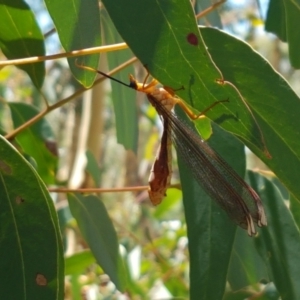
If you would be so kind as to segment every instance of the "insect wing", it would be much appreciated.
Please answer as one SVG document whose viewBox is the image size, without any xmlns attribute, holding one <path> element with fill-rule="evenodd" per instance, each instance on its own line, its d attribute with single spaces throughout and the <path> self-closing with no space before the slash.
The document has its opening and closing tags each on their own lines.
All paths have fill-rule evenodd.
<svg viewBox="0 0 300 300">
<path fill-rule="evenodd" d="M 151 99 L 151 102 L 155 107 L 160 115 L 164 118 L 168 118 L 170 122 L 169 130 L 174 144 L 180 156 L 186 164 L 199 184 L 206 191 L 209 196 L 217 202 L 221 208 L 225 210 L 231 219 L 241 227 L 248 230 L 248 235 L 254 235 L 256 232 L 253 221 L 259 226 L 263 226 L 267 224 L 266 218 L 261 200 L 255 191 L 225 162 L 223 158 L 212 149 L 189 127 L 181 121 L 171 112 L 166 109 L 155 99 Z"/>
<path fill-rule="evenodd" d="M 166 190 L 170 184 L 172 172 L 172 163 L 171 140 L 170 131 L 168 130 L 169 122 L 168 118 L 164 118 L 163 122 L 164 126 L 163 134 L 162 136 L 160 145 L 156 155 L 156 157 L 151 169 L 149 179 L 148 181 L 149 185 L 148 194 L 149 192 L 149 197 L 153 205 L 157 205 L 161 203 L 162 199 L 166 196 Z"/>
</svg>

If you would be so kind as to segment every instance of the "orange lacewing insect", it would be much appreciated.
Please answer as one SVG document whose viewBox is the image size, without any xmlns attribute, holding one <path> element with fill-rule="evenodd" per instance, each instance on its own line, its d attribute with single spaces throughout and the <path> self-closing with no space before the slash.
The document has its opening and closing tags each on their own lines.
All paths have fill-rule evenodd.
<svg viewBox="0 0 300 300">
<path fill-rule="evenodd" d="M 177 118 L 177 117 L 172 111 L 177 103 L 191 119 L 197 119 L 219 102 L 225 102 L 229 100 L 215 102 L 204 111 L 197 115 L 179 98 L 168 88 L 159 86 L 158 80 L 153 79 L 148 83 L 146 83 L 149 73 L 143 83 L 139 83 L 131 74 L 129 77 L 131 83 L 127 84 L 100 71 L 86 66 L 82 66 L 78 65 L 78 67 L 96 72 L 119 83 L 136 90 L 145 93 L 150 103 L 154 106 L 164 123 L 164 130 L 162 143 L 156 157 L 150 176 L 150 182 L 149 197 L 153 193 L 158 197 L 154 202 L 159 203 L 165 193 L 171 172 L 170 170 L 156 179 L 163 181 L 160 186 L 155 184 L 153 192 L 151 189 L 151 178 L 159 176 L 158 171 L 154 171 L 157 166 L 166 169 L 169 164 L 167 158 L 167 161 L 162 162 L 164 156 L 168 156 L 168 138 L 171 137 L 177 151 L 193 174 L 198 183 L 206 192 L 228 215 L 235 223 L 247 231 L 250 236 L 256 235 L 255 223 L 260 227 L 267 225 L 267 220 L 261 200 L 257 193 L 241 178 L 223 158 L 218 154 L 188 126 Z"/>
</svg>

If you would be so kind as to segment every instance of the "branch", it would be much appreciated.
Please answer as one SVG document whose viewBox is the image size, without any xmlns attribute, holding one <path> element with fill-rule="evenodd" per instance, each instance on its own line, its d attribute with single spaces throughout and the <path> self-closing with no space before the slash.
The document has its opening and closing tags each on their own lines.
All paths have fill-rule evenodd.
<svg viewBox="0 0 300 300">
<path fill-rule="evenodd" d="M 83 93 L 87 90 L 91 88 L 105 80 L 107 78 L 103 76 L 98 79 L 94 82 L 93 86 L 89 88 L 81 88 L 75 92 L 75 93 L 70 96 L 66 98 L 61 100 L 54 104 L 46 107 L 45 110 L 42 111 L 34 117 L 23 124 L 19 127 L 14 130 L 10 133 L 4 137 L 8 140 L 12 139 L 19 133 L 32 125 L 37 122 L 50 112 L 60 107 L 74 99 Z M 117 67 L 108 73 L 109 76 L 111 76 L 138 60 L 135 56 L 127 61 Z"/>
</svg>

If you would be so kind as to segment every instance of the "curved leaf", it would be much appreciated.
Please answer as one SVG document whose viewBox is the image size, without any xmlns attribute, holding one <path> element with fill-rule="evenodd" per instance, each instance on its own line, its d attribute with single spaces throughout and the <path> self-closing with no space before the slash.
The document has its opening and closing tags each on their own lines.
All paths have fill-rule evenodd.
<svg viewBox="0 0 300 300">
<path fill-rule="evenodd" d="M 189 171 L 179 157 L 180 176 L 183 190 L 183 199 L 188 232 L 190 260 L 190 291 L 191 299 L 222 299 L 224 293 L 229 263 L 235 236 L 236 227 L 232 221 L 228 218 L 227 214 L 218 207 L 205 193 L 200 187 L 192 176 L 191 171 Z M 225 154 L 224 159 L 233 166 L 240 175 L 245 171 L 245 156 L 243 146 L 240 142 L 231 135 L 216 127 L 214 133 L 208 143 L 220 153 Z"/>
<path fill-rule="evenodd" d="M 175 0 L 177 1 L 156 1 L 146 0 L 137 2 L 133 0 L 127 1 L 117 0 L 113 1 L 105 0 L 103 2 L 118 31 L 134 53 L 147 68 L 153 76 L 166 86 L 177 89 L 176 94 L 199 111 L 203 111 L 216 101 L 230 99 L 230 104 L 219 104 L 205 114 L 213 120 L 218 120 L 222 127 L 242 137 L 262 150 L 266 150 L 261 134 L 253 117 L 245 105 L 236 89 L 231 85 L 223 81 L 223 76 L 212 60 L 203 41 L 198 28 L 190 1 Z M 180 90 L 181 86 L 185 88 Z"/>
<path fill-rule="evenodd" d="M 98 186 L 101 180 L 101 171 L 99 167 L 98 162 L 94 155 L 93 154 L 90 150 L 87 150 L 85 154 L 86 156 L 87 161 L 86 168 L 86 172 L 88 172 L 92 178 L 95 185 L 96 186 Z"/>
<path fill-rule="evenodd" d="M 245 140 L 246 145 L 268 165 L 276 174 L 289 190 L 300 200 L 300 186 L 298 180 L 298 175 L 300 167 L 300 142 L 299 135 L 300 121 L 299 117 L 300 105 L 299 98 L 286 81 L 256 52 L 248 45 L 240 40 L 221 31 L 210 28 L 201 28 L 204 39 L 215 62 L 222 72 L 225 79 L 233 83 L 245 98 L 255 114 L 265 138 L 268 149 L 273 159 L 267 159 L 261 152 Z M 217 46 L 222 43 L 222 47 Z"/>
<path fill-rule="evenodd" d="M 79 50 L 100 45 L 100 29 L 99 2 L 96 0 L 79 0 L 71 1 L 49 0 L 45 0 L 45 3 L 55 25 L 62 45 L 66 51 Z M 75 64 L 75 58 L 69 58 L 68 60 L 71 71 L 77 80 L 87 87 L 91 86 L 97 74 L 95 73 L 78 68 Z M 78 59 L 80 64 L 88 65 L 93 67 L 97 67 L 99 60 L 99 54 L 93 54 L 95 55 L 82 56 Z"/>
<path fill-rule="evenodd" d="M 268 180 L 257 174 L 250 173 L 250 177 L 251 185 L 258 190 L 265 207 L 268 218 L 268 226 L 260 230 L 260 234 L 256 240 L 256 246 L 267 266 L 269 274 L 273 281 L 283 300 L 296 299 L 300 299 L 300 287 L 298 281 L 300 277 L 300 233 L 291 214 L 285 204 L 277 188 Z"/>
<path fill-rule="evenodd" d="M 269 281 L 269 277 L 267 272 L 267 268 L 257 251 L 254 244 L 255 238 L 249 238 L 241 228 L 238 228 L 236 234 L 230 262 L 230 266 L 228 272 L 228 282 L 230 283 L 231 289 L 235 292 L 242 289 L 248 286 L 254 286 L 262 280 Z"/>
<path fill-rule="evenodd" d="M 122 267 L 120 263 L 119 254 L 119 247 L 116 233 L 105 207 L 100 199 L 92 195 L 84 197 L 79 194 L 74 195 L 69 193 L 68 198 L 69 204 L 72 214 L 76 219 L 81 232 L 87 242 L 97 261 L 103 269 L 105 273 L 109 275 L 111 280 L 112 280 L 119 290 L 122 290 L 122 278 L 119 276 L 122 271 Z"/>
<path fill-rule="evenodd" d="M 300 227 L 300 202 L 291 195 L 290 198 L 290 210 L 296 223 L 299 229 Z"/>
<path fill-rule="evenodd" d="M 285 9 L 284 4 L 284 0 L 270 0 L 268 9 L 267 16 L 265 23 L 265 30 L 269 32 L 271 32 L 277 35 L 281 40 L 285 42 L 287 41 L 286 22 Z"/>
<path fill-rule="evenodd" d="M 0 240 L 0 299 L 63 299 L 64 291 L 64 269 L 63 250 L 57 217 L 53 203 L 45 186 L 30 164 L 2 137 L 0 137 L 0 224 L 1 231 Z"/>
<path fill-rule="evenodd" d="M 111 81 L 112 89 L 112 99 L 114 107 L 117 136 L 118 143 L 124 145 L 125 149 L 129 149 L 137 153 L 138 122 L 138 113 L 135 99 L 136 95 L 132 90 L 118 83 Z M 101 20 L 103 28 L 105 42 L 108 44 L 113 44 L 123 42 L 106 11 L 104 8 L 101 12 Z M 134 56 L 130 50 L 123 50 L 111 53 L 107 53 L 108 63 L 111 70 Z M 133 66 L 129 66 L 114 76 L 114 77 L 123 82 L 129 82 L 128 74 L 133 74 L 134 72 Z"/>
<path fill-rule="evenodd" d="M 298 48 L 299 50 L 300 34 L 296 29 L 299 23 L 300 14 L 300 10 L 299 1 L 281 0 L 272 1 L 269 2 L 269 7 L 265 27 L 267 31 L 277 34 L 279 38 L 288 43 L 289 47 L 289 56 L 291 63 L 293 67 L 299 69 L 300 67 L 300 58 Z"/>
<path fill-rule="evenodd" d="M 44 56 L 45 52 L 44 39 L 40 29 L 30 8 L 26 2 L 21 0 L 17 1 L 5 0 L 0 1 L 0 47 L 4 54 L 9 59 L 24 58 L 34 56 Z M 28 73 L 32 81 L 37 88 L 40 89 L 43 83 L 45 72 L 45 66 L 43 62 L 34 63 L 35 64 L 19 65 L 18 67 Z"/>
</svg>

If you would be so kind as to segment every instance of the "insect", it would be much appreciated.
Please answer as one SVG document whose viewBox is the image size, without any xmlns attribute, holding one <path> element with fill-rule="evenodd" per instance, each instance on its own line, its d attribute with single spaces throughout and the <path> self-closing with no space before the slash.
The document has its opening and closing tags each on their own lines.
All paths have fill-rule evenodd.
<svg viewBox="0 0 300 300">
<path fill-rule="evenodd" d="M 234 171 L 230 165 L 204 141 L 188 126 L 180 120 L 172 111 L 175 105 L 179 105 L 191 119 L 197 119 L 214 106 L 219 103 L 228 101 L 229 100 L 219 101 L 214 103 L 204 111 L 197 115 L 179 98 L 175 96 L 171 89 L 160 86 L 157 80 L 153 79 L 147 84 L 148 74 L 143 83 L 138 82 L 132 75 L 128 76 L 131 83 L 127 84 L 100 71 L 86 66 L 79 66 L 85 69 L 97 72 L 102 75 L 126 86 L 146 94 L 149 101 L 152 104 L 163 121 L 164 127 L 161 144 L 151 171 L 149 182 L 149 196 L 154 204 L 158 204 L 162 199 L 170 182 L 171 173 L 170 162 L 170 139 L 174 144 L 179 154 L 183 159 L 198 183 L 206 192 L 221 208 L 225 210 L 230 218 L 239 226 L 247 230 L 248 234 L 252 236 L 256 234 L 255 223 L 260 227 L 267 225 L 267 220 L 261 200 L 256 192 Z"/>
<path fill-rule="evenodd" d="M 148 194 L 149 192 L 149 197 L 153 205 L 159 205 L 163 199 L 166 195 L 166 191 L 170 184 L 172 172 L 172 159 L 171 142 L 172 144 L 171 137 L 169 127 L 169 122 L 168 118 L 163 118 L 163 133 L 161 138 L 161 142 L 157 152 L 156 157 L 151 169 L 150 174 L 148 181 L 149 185 Z"/>
</svg>

